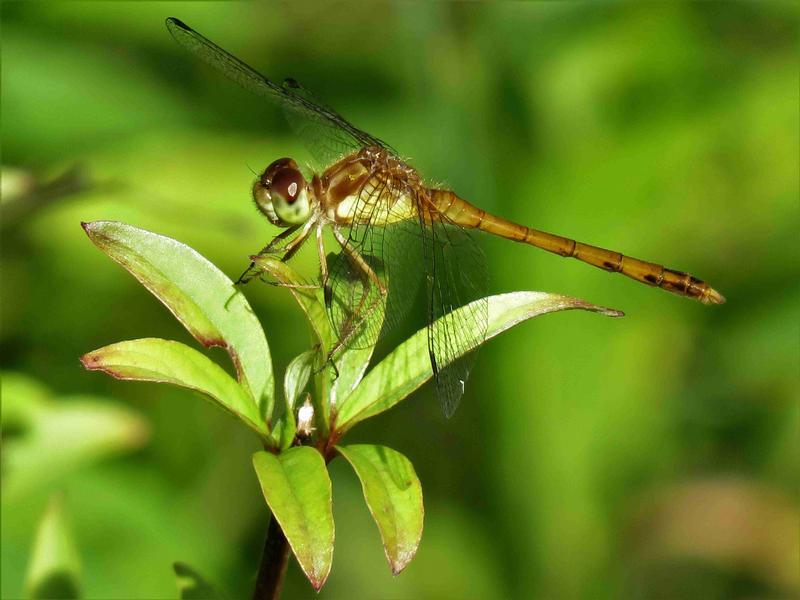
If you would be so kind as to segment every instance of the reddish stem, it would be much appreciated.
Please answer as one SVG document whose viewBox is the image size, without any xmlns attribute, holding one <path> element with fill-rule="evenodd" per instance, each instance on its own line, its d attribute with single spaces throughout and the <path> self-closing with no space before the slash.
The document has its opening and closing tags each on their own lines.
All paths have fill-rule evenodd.
<svg viewBox="0 0 800 600">
<path fill-rule="evenodd" d="M 279 600 L 289 558 L 289 544 L 277 520 L 272 516 L 269 525 L 252 600 Z"/>
</svg>

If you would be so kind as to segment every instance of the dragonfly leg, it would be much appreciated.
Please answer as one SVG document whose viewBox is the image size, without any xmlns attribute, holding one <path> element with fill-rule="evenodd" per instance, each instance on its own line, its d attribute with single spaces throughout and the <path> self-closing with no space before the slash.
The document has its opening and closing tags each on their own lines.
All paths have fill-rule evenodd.
<svg viewBox="0 0 800 600">
<path fill-rule="evenodd" d="M 234 283 L 235 286 L 244 285 L 248 283 L 257 276 L 257 271 L 255 263 L 251 262 L 249 266 L 245 269 L 239 277 Z"/>
<path fill-rule="evenodd" d="M 387 290 L 375 272 L 360 253 L 351 246 L 349 242 L 337 227 L 333 228 L 334 237 L 341 246 L 356 267 L 369 278 L 369 279 L 377 288 L 381 295 L 387 295 Z"/>
<path fill-rule="evenodd" d="M 283 252 L 282 262 L 288 261 L 302 246 L 309 236 L 314 222 L 313 220 L 309 220 L 303 228 L 299 235 L 281 247 L 280 243 L 297 231 L 300 225 L 291 227 L 273 238 L 270 243 L 261 250 L 255 257 L 262 257 Z M 259 275 L 261 270 L 257 268 L 255 261 L 251 261 L 250 265 L 240 276 L 235 283 L 235 285 L 243 285 L 248 283 Z"/>
<path fill-rule="evenodd" d="M 334 226 L 333 231 L 335 238 L 349 258 L 363 282 L 364 290 L 357 306 L 352 313 L 357 318 L 349 323 L 346 331 L 340 333 L 340 337 L 331 349 L 330 356 L 336 354 L 353 336 L 357 335 L 375 308 L 385 301 L 388 291 L 372 268 L 358 251 L 353 248 L 338 228 Z M 378 290 L 378 294 L 368 303 L 368 300 L 371 294 L 370 290 L 373 285 Z"/>
<path fill-rule="evenodd" d="M 299 229 L 300 225 L 295 225 L 290 227 L 274 237 L 258 254 L 260 256 L 273 253 L 279 253 L 285 250 L 286 245 L 279 247 L 281 243 L 293 234 Z"/>
<path fill-rule="evenodd" d="M 314 371 L 314 375 L 321 373 L 328 367 L 332 368 L 333 374 L 332 380 L 333 378 L 334 382 L 339 376 L 339 371 L 338 367 L 335 363 L 334 357 L 341 346 L 337 343 L 329 352 L 322 364 L 318 369 Z"/>
<path fill-rule="evenodd" d="M 317 225 L 316 234 L 317 249 L 321 272 L 320 277 L 321 284 L 323 288 L 323 294 L 326 310 L 330 311 L 332 303 L 332 288 L 329 276 L 329 272 L 323 238 L 323 229 L 322 225 Z"/>
<path fill-rule="evenodd" d="M 318 290 L 320 286 L 316 284 L 302 284 L 288 283 L 276 281 L 272 281 L 268 280 L 262 278 L 261 281 L 271 286 L 291 289 L 314 290 Z"/>
<path fill-rule="evenodd" d="M 328 355 L 328 359 L 333 366 L 333 357 L 337 355 L 341 350 L 347 346 L 348 342 L 358 334 L 361 328 L 367 321 L 373 310 L 379 307 L 386 295 L 382 294 L 376 296 L 364 309 L 364 305 L 369 294 L 365 293 L 362 297 L 358 306 L 354 312 L 360 315 L 355 321 L 349 324 L 346 331 L 342 332 L 339 338 L 333 345 Z"/>
</svg>

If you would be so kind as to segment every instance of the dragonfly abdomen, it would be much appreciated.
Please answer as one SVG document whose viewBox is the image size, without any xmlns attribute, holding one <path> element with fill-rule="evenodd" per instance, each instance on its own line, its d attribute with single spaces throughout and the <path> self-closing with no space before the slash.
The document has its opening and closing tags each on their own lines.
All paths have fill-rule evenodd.
<svg viewBox="0 0 800 600">
<path fill-rule="evenodd" d="M 570 257 L 610 272 L 616 272 L 647 285 L 657 287 L 676 294 L 697 299 L 705 304 L 721 304 L 725 302 L 725 298 L 705 282 L 689 274 L 671 269 L 659 264 L 645 261 L 571 239 L 524 226 L 502 218 L 478 208 L 447 190 L 432 190 L 432 200 L 437 209 L 450 221 L 463 227 L 472 228 L 537 247 L 564 257 Z"/>
</svg>

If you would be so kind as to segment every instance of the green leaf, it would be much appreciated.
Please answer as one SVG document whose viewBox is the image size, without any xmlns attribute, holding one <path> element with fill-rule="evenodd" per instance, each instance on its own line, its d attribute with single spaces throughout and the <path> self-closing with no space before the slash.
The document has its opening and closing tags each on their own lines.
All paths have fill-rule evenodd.
<svg viewBox="0 0 800 600">
<path fill-rule="evenodd" d="M 225 597 L 220 593 L 204 578 L 194 569 L 182 562 L 174 562 L 173 567 L 176 577 L 179 592 L 181 600 L 224 600 Z"/>
<path fill-rule="evenodd" d="M 360 480 L 366 502 L 380 532 L 386 556 L 393 573 L 398 574 L 415 555 L 422 535 L 424 513 L 421 484 L 410 461 L 400 453 L 388 447 L 373 445 L 336 446 L 337 451 L 350 463 Z"/>
<path fill-rule="evenodd" d="M 334 315 L 334 319 L 346 322 L 350 319 L 354 319 L 355 333 L 336 350 L 333 357 L 337 368 L 335 376 L 331 378 L 331 382 L 327 394 L 332 412 L 336 412 L 336 407 L 351 394 L 363 377 L 374 352 L 376 332 L 380 332 L 383 328 L 387 303 L 393 303 L 399 300 L 390 292 L 387 298 L 382 298 L 373 285 L 365 286 L 364 282 L 352 269 L 340 269 L 331 272 L 332 297 L 332 306 L 339 308 L 333 312 L 342 312 L 338 316 Z M 370 266 L 383 281 L 390 281 L 390 291 L 393 280 L 380 261 L 375 261 Z M 362 300 L 371 308 L 357 317 L 349 312 L 355 307 L 350 305 L 354 299 Z M 421 256 L 415 256 L 413 248 L 406 248 L 411 254 L 409 260 L 421 260 Z M 398 280 L 397 285 L 409 285 L 406 281 Z M 393 240 L 392 243 L 401 244 L 407 240 Z M 387 230 L 384 235 L 392 237 L 392 232 Z"/>
<path fill-rule="evenodd" d="M 337 337 L 332 328 L 319 290 L 306 287 L 308 283 L 289 265 L 274 257 L 269 256 L 259 257 L 251 257 L 258 268 L 272 277 L 280 284 L 287 287 L 308 319 L 315 337 L 321 348 L 321 356 L 326 357 L 333 347 Z M 333 370 L 329 365 L 320 371 L 318 381 L 318 396 L 330 401 L 316 404 L 321 418 L 321 425 L 327 428 L 329 406 L 335 406 L 339 398 L 346 398 L 360 381 L 373 353 L 374 346 L 352 349 L 346 346 L 341 348 L 334 358 L 338 371 L 338 376 L 332 376 Z M 375 311 L 371 319 L 383 319 L 382 312 Z M 282 433 L 290 431 L 282 425 Z M 288 420 L 284 421 L 288 425 Z"/>
<path fill-rule="evenodd" d="M 27 578 L 27 587 L 30 597 L 34 599 L 71 599 L 80 597 L 80 561 L 77 549 L 65 520 L 63 508 L 63 493 L 58 493 L 51 498 L 39 524 L 34 543 Z"/>
<path fill-rule="evenodd" d="M 218 405 L 233 414 L 264 438 L 268 436 L 267 426 L 262 422 L 254 400 L 243 388 L 220 367 L 203 354 L 181 343 L 157 338 L 146 338 L 111 344 L 80 357 L 84 367 L 90 370 L 100 370 L 118 379 L 167 383 L 195 390 L 205 395 Z"/>
<path fill-rule="evenodd" d="M 280 422 L 281 426 L 278 437 L 280 441 L 280 446 L 283 450 L 290 446 L 296 434 L 297 426 L 294 408 L 297 400 L 309 381 L 317 354 L 316 350 L 309 350 L 296 357 L 287 367 L 284 378 L 285 412 Z"/>
<path fill-rule="evenodd" d="M 338 372 L 338 376 L 334 377 L 327 393 L 330 403 L 331 411 L 335 411 L 341 401 L 347 399 L 361 381 L 372 357 L 375 348 L 375 344 L 365 344 L 358 337 L 348 342 L 334 358 Z M 365 332 L 380 330 L 384 320 L 385 304 L 380 304 L 368 315 L 368 323 L 362 331 L 361 335 L 369 335 Z"/>
<path fill-rule="evenodd" d="M 433 376 L 427 346 L 427 329 L 423 328 L 399 346 L 369 372 L 352 394 L 339 405 L 339 411 L 334 417 L 334 429 L 340 436 L 361 421 L 387 410 L 405 398 Z M 623 316 L 622 312 L 598 306 L 570 297 L 539 292 L 514 292 L 489 297 L 487 340 L 528 319 L 552 312 L 575 309 L 591 311 L 612 317 Z M 456 309 L 461 312 L 470 310 L 470 305 Z M 453 318 L 446 314 L 445 318 Z"/>
<path fill-rule="evenodd" d="M 271 511 L 281 527 L 301 567 L 314 588 L 318 591 L 324 584 L 330 571 L 333 552 L 334 530 L 331 484 L 323 457 L 316 449 L 306 446 L 298 446 L 289 449 L 277 456 L 262 450 L 253 455 L 253 463 L 265 498 Z"/>
<path fill-rule="evenodd" d="M 320 344 L 324 355 L 328 353 L 335 339 L 327 315 L 324 305 L 321 301 L 319 290 L 302 287 L 309 285 L 291 266 L 277 258 L 266 256 L 252 256 L 251 258 L 257 267 L 274 278 L 280 285 L 284 286 L 289 290 L 308 319 L 315 337 Z"/>
<path fill-rule="evenodd" d="M 277 417 L 273 426 L 271 434 L 274 444 L 270 444 L 270 447 L 276 447 L 281 450 L 289 448 L 294 440 L 296 432 L 296 420 L 293 415 L 289 419 L 285 413 Z"/>
<path fill-rule="evenodd" d="M 308 382 L 313 369 L 314 361 L 317 354 L 315 350 L 309 350 L 294 358 L 286 370 L 284 380 L 284 388 L 287 411 L 292 412 L 297 400 Z"/>
<path fill-rule="evenodd" d="M 338 376 L 332 377 L 328 394 L 332 408 L 349 396 L 362 379 L 374 351 L 374 345 L 366 348 L 348 348 L 334 359 L 338 372 Z"/>
<path fill-rule="evenodd" d="M 274 400 L 274 382 L 269 348 L 263 331 L 245 298 L 227 277 L 211 263 L 193 249 L 170 238 L 117 222 L 109 221 L 83 223 L 84 229 L 94 244 L 133 275 L 165 305 L 196 339 L 206 347 L 217 346 L 225 348 L 234 363 L 240 382 L 258 404 L 261 416 L 267 420 L 271 414 Z"/>
<path fill-rule="evenodd" d="M 326 309 L 321 299 L 321 290 L 298 286 L 308 286 L 307 282 L 287 264 L 277 258 L 268 256 L 264 257 L 250 257 L 260 269 L 288 288 L 307 317 L 317 340 L 320 344 L 323 357 L 327 356 L 335 344 L 336 335 L 331 326 Z M 347 398 L 361 380 L 374 351 L 374 345 L 359 347 L 358 340 L 351 340 L 349 344 L 338 349 L 334 358 L 338 372 L 338 376 L 332 376 L 333 369 L 328 366 L 320 372 L 321 385 L 318 386 L 318 395 L 330 401 L 317 406 L 322 415 L 323 425 L 327 425 L 329 405 L 334 407 L 340 399 Z M 371 327 L 379 329 L 383 318 L 383 307 L 370 315 Z"/>
</svg>

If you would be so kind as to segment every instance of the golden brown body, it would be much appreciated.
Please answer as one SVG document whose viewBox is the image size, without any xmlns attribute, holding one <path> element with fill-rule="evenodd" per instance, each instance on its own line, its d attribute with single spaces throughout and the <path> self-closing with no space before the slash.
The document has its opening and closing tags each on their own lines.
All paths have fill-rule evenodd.
<svg viewBox="0 0 800 600">
<path fill-rule="evenodd" d="M 494 215 L 476 207 L 447 190 L 433 190 L 433 201 L 439 211 L 451 221 L 463 227 L 471 227 L 508 239 L 529 244 L 564 257 L 571 257 L 607 271 L 620 273 L 632 279 L 676 294 L 694 298 L 705 304 L 721 304 L 725 302 L 725 298 L 705 282 L 687 273 L 667 268 L 660 264 L 648 262 L 616 252 L 524 226 Z"/>
<path fill-rule="evenodd" d="M 342 226 L 388 224 L 404 219 L 417 218 L 440 220 L 469 229 L 476 229 L 514 241 L 526 243 L 564 257 L 571 257 L 606 271 L 620 273 L 639 282 L 698 300 L 705 304 L 722 304 L 726 299 L 705 282 L 689 274 L 588 244 L 521 225 L 478 208 L 449 190 L 427 188 L 414 169 L 382 149 L 367 147 L 342 159 L 327 169 L 321 178 L 314 177 L 313 187 L 321 208 L 330 220 Z M 375 188 L 376 193 L 365 193 L 365 188 Z M 376 219 L 376 210 L 385 213 Z"/>
</svg>

